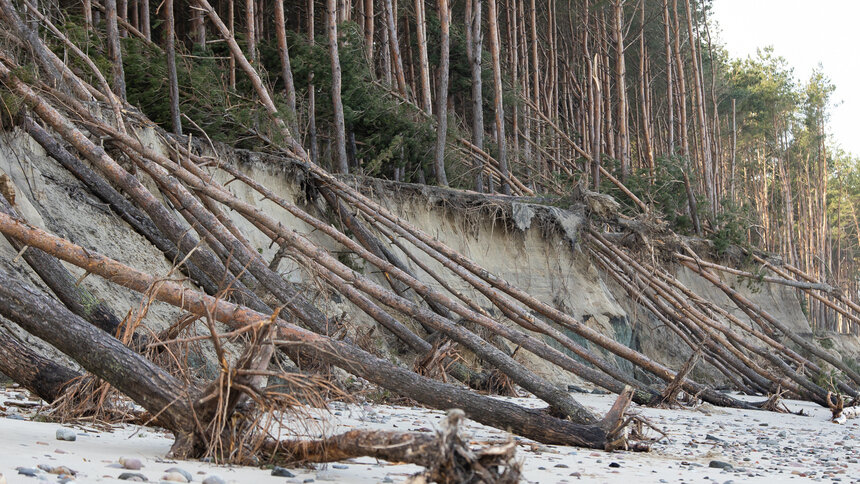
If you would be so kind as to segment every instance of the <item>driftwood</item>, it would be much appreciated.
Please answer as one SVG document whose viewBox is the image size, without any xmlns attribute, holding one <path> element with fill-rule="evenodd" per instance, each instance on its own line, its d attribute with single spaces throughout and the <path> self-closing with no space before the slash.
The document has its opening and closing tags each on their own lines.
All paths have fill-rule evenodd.
<svg viewBox="0 0 860 484">
<path fill-rule="evenodd" d="M 425 467 L 425 471 L 416 476 L 430 482 L 457 484 L 464 483 L 520 483 L 520 464 L 513 459 L 515 444 L 512 440 L 472 450 L 459 434 L 458 426 L 464 415 L 460 409 L 450 410 L 436 433 L 419 433 L 354 430 L 324 439 L 314 440 L 267 441 L 262 449 L 276 462 L 331 462 L 363 456 L 368 456 L 383 460 L 416 464 Z"/>
</svg>

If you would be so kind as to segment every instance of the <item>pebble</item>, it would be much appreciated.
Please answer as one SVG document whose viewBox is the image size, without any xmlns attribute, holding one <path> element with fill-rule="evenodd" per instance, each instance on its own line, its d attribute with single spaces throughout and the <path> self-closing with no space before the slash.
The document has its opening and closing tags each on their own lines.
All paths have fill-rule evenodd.
<svg viewBox="0 0 860 484">
<path fill-rule="evenodd" d="M 350 468 L 346 465 L 340 464 L 334 464 L 333 463 L 332 468 L 337 469 L 346 469 Z"/>
<path fill-rule="evenodd" d="M 132 470 L 139 470 L 142 468 L 142 464 L 140 460 L 135 458 L 130 458 L 120 457 L 119 462 L 125 469 Z"/>
<path fill-rule="evenodd" d="M 56 439 L 64 441 L 75 441 L 77 437 L 76 433 L 73 429 L 63 428 L 59 428 L 56 432 Z"/>
<path fill-rule="evenodd" d="M 613 462 L 609 464 L 609 467 L 614 468 L 620 468 L 621 466 L 620 464 L 616 462 Z"/>
<path fill-rule="evenodd" d="M 724 469 L 729 470 L 733 469 L 732 465 L 726 462 L 715 460 L 713 460 L 709 462 L 709 467 L 712 468 Z"/>
<path fill-rule="evenodd" d="M 118 479 L 123 480 L 128 480 L 134 482 L 148 482 L 148 478 L 141 473 L 125 472 L 118 476 Z"/>
<path fill-rule="evenodd" d="M 19 475 L 24 475 L 30 477 L 34 477 L 38 476 L 39 472 L 39 469 L 33 468 L 32 468 L 19 467 L 15 469 L 17 470 Z"/>
<path fill-rule="evenodd" d="M 392 483 L 394 482 L 390 477 L 386 476 L 383 480 L 382 482 L 386 484 Z M 2 484 L 1 482 L 0 484 Z"/>
<path fill-rule="evenodd" d="M 282 467 L 276 466 L 272 469 L 271 475 L 273 476 L 282 477 L 295 477 L 295 474 L 294 474 L 287 469 Z"/>
<path fill-rule="evenodd" d="M 189 482 L 184 475 L 178 472 L 168 472 L 160 478 L 164 481 L 185 483 Z"/>
<path fill-rule="evenodd" d="M 207 477 L 202 481 L 202 484 L 226 484 L 226 482 L 220 477 L 216 475 L 211 475 Z"/>
<path fill-rule="evenodd" d="M 78 473 L 65 466 L 53 466 L 45 464 L 39 464 L 38 468 L 48 473 L 60 475 L 75 475 Z"/>
<path fill-rule="evenodd" d="M 176 467 L 171 467 L 164 472 L 169 473 L 177 473 L 182 475 L 186 480 L 186 482 L 192 482 L 193 478 L 191 474 L 183 469 Z"/>
</svg>

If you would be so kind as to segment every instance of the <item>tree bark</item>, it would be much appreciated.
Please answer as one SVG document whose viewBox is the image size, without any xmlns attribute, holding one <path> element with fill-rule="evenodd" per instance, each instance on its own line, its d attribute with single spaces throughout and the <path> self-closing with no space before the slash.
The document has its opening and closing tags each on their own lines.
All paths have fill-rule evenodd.
<svg viewBox="0 0 860 484">
<path fill-rule="evenodd" d="M 502 175 L 501 190 L 505 195 L 511 195 L 511 188 L 508 179 L 510 175 L 507 159 L 507 155 L 504 116 L 503 94 L 499 39 L 498 16 L 496 0 L 488 0 L 488 18 L 489 40 L 493 66 L 494 92 L 495 127 L 498 156 L 499 168 Z"/>
<path fill-rule="evenodd" d="M 296 108 L 296 94 L 291 67 L 288 47 L 286 38 L 284 9 L 283 0 L 274 0 L 275 6 L 275 28 L 282 69 L 282 77 L 284 84 L 285 94 L 287 97 L 287 111 L 288 122 L 294 138 L 301 139 L 301 132 L 299 131 L 298 116 Z"/>
<path fill-rule="evenodd" d="M 166 54 L 168 73 L 170 115 L 174 134 L 182 136 L 182 123 L 180 114 L 179 99 L 178 82 L 175 57 L 175 33 L 174 10 L 174 0 L 165 0 L 166 30 L 165 29 Z"/>
<path fill-rule="evenodd" d="M 616 54 L 615 61 L 615 70 L 617 97 L 617 110 L 618 132 L 617 155 L 621 162 L 621 180 L 622 182 L 630 175 L 630 156 L 628 122 L 628 106 L 626 82 L 626 71 L 624 39 L 624 13 L 623 8 L 624 0 L 614 0 L 613 5 L 613 34 Z"/>
<path fill-rule="evenodd" d="M 55 362 L 37 350 L 31 345 L 25 344 L 4 327 L 5 322 L 0 319 L 0 372 L 29 390 L 45 401 L 50 403 L 60 396 L 66 385 L 72 380 L 82 375 L 78 372 Z"/>
<path fill-rule="evenodd" d="M 251 64 L 256 63 L 257 59 L 256 34 L 256 25 L 255 4 L 256 0 L 246 0 L 246 28 L 248 59 Z"/>
<path fill-rule="evenodd" d="M 176 433 L 191 432 L 195 429 L 189 396 L 183 385 L 165 371 L 124 345 L 118 340 L 88 323 L 40 291 L 14 279 L 0 268 L 0 313 L 29 333 L 49 343 L 73 359 L 86 369 L 107 381 L 158 418 L 160 423 Z M 10 219 L 4 213 L 0 218 Z"/>
<path fill-rule="evenodd" d="M 471 73 L 472 117 L 472 143 L 480 149 L 484 150 L 483 84 L 482 79 L 482 47 L 483 43 L 482 26 L 482 0 L 467 0 L 467 6 L 472 6 L 467 11 L 466 24 L 468 42 L 466 48 Z M 483 157 L 476 156 L 479 168 L 475 178 L 475 190 L 480 193 L 484 191 L 483 181 L 485 170 L 485 161 Z"/>
<path fill-rule="evenodd" d="M 106 13 L 108 57 L 111 63 L 113 87 L 113 91 L 118 97 L 124 101 L 126 100 L 126 89 L 120 42 L 120 36 L 117 23 L 117 0 L 105 0 Z"/>
<path fill-rule="evenodd" d="M 445 150 L 447 138 L 448 114 L 447 107 L 448 101 L 449 67 L 449 26 L 450 22 L 448 0 L 438 0 L 439 15 L 441 31 L 440 44 L 440 61 L 437 88 L 437 136 L 434 157 L 434 168 L 437 184 L 448 187 L 448 181 L 445 169 Z"/>
<path fill-rule="evenodd" d="M 421 102 L 422 106 L 427 113 L 432 115 L 432 108 L 429 61 L 428 62 L 427 39 L 425 5 L 425 0 L 414 0 L 414 4 L 416 20 L 416 31 L 419 56 L 419 63 Z"/>
<path fill-rule="evenodd" d="M 339 56 L 337 24 L 337 0 L 326 0 L 327 6 L 326 24 L 332 75 L 332 83 L 331 92 L 334 115 L 335 147 L 336 155 L 333 160 L 333 167 L 338 172 L 346 175 L 349 171 L 346 144 L 343 107 L 341 93 L 341 70 Z"/>
</svg>

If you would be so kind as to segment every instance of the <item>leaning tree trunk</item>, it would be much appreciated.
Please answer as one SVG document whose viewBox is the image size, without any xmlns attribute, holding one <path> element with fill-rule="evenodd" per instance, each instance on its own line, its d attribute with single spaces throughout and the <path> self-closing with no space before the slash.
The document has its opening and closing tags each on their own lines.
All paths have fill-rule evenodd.
<svg viewBox="0 0 860 484">
<path fill-rule="evenodd" d="M 86 369 L 110 383 L 158 418 L 160 423 L 177 433 L 178 438 L 182 438 L 181 433 L 191 434 L 196 425 L 192 417 L 190 398 L 180 382 L 150 361 L 125 346 L 118 340 L 88 323 L 39 290 L 21 283 L 0 268 L 0 313 L 29 333 L 42 339 L 72 358 Z"/>
<path fill-rule="evenodd" d="M 7 323 L 0 317 L 0 372 L 49 403 L 54 401 L 61 395 L 64 388 L 74 379 L 80 377 L 80 373 L 56 362 L 35 349 L 32 345 L 25 344 L 4 327 Z"/>
<path fill-rule="evenodd" d="M 530 410 L 511 403 L 480 395 L 460 387 L 422 377 L 409 370 L 375 357 L 351 344 L 308 331 L 278 319 L 276 344 L 288 351 L 297 351 L 332 364 L 385 388 L 436 408 L 461 408 L 471 419 L 498 428 L 506 428 L 518 434 L 544 443 L 602 448 L 611 448 L 618 443 L 616 439 L 623 426 L 623 413 L 633 392 L 625 391 L 605 418 L 596 424 L 584 425 L 556 418 L 541 410 Z M 135 374 L 115 386 L 149 410 L 149 402 L 162 402 L 166 392 L 159 387 L 151 388 L 171 377 L 158 375 L 129 355 L 130 351 L 118 342 L 114 345 L 103 339 L 111 337 L 97 330 L 64 309 L 35 298 L 27 296 L 28 291 L 0 271 L 0 307 L 3 314 L 73 357 L 88 369 L 111 382 L 131 370 Z M 187 288 L 176 282 L 156 278 L 35 228 L 20 223 L 0 213 L 0 232 L 18 238 L 25 244 L 47 251 L 53 255 L 130 289 L 150 295 L 156 299 L 201 316 L 210 317 L 235 329 L 272 321 L 272 317 Z M 184 428 L 184 410 L 179 408 L 188 400 L 182 394 L 173 396 L 174 406 L 167 405 L 168 428 Z M 50 331 L 57 319 L 54 308 L 70 321 L 57 331 Z M 105 355 L 92 351 L 91 345 L 95 342 L 104 346 Z M 169 391 L 178 392 L 179 387 L 175 381 Z M 141 388 L 127 388 L 138 383 Z"/>
</svg>

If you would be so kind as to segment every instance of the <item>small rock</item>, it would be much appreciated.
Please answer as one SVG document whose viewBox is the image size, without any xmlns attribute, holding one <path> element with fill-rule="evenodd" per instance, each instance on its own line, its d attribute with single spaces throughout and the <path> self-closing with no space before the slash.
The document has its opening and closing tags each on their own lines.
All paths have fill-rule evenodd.
<svg viewBox="0 0 860 484">
<path fill-rule="evenodd" d="M 295 474 L 294 474 L 287 469 L 282 467 L 276 466 L 272 469 L 271 475 L 273 476 L 282 477 L 295 477 Z"/>
<path fill-rule="evenodd" d="M 337 469 L 346 469 L 350 468 L 346 465 L 340 464 L 334 464 L 333 463 L 332 468 Z"/>
<path fill-rule="evenodd" d="M 569 468 L 569 466 L 565 464 L 557 464 L 553 467 L 558 468 Z"/>
<path fill-rule="evenodd" d="M 721 439 L 710 434 L 707 434 L 706 436 L 706 440 L 708 440 L 718 442 L 725 442 L 725 440 Z"/>
<path fill-rule="evenodd" d="M 189 482 L 186 477 L 182 474 L 178 472 L 168 472 L 160 478 L 164 481 L 185 483 Z"/>
<path fill-rule="evenodd" d="M 58 466 L 42 465 L 38 467 L 46 472 L 53 474 L 62 475 L 68 475 L 72 476 L 77 474 L 77 472 L 65 466 Z"/>
<path fill-rule="evenodd" d="M 608 395 L 609 393 L 610 392 L 600 389 L 596 389 L 598 388 L 594 389 L 589 393 L 596 395 Z"/>
<path fill-rule="evenodd" d="M 581 393 L 585 394 L 589 393 L 587 389 L 580 387 L 576 385 L 569 385 L 568 384 L 567 389 L 568 392 Z"/>
<path fill-rule="evenodd" d="M 142 464 L 140 460 L 135 458 L 130 458 L 120 457 L 119 462 L 125 469 L 132 470 L 139 470 L 142 468 Z"/>
<path fill-rule="evenodd" d="M 188 482 L 192 482 L 193 478 L 191 474 L 183 469 L 176 467 L 171 467 L 164 472 L 169 473 L 178 473 L 185 477 L 187 483 Z"/>
<path fill-rule="evenodd" d="M 35 477 L 39 474 L 39 470 L 34 468 L 17 467 L 16 469 L 20 475 L 24 475 L 30 477 Z"/>
<path fill-rule="evenodd" d="M 620 468 L 621 466 L 620 464 L 616 462 L 613 462 L 609 464 L 610 469 L 611 468 Z"/>
<path fill-rule="evenodd" d="M 311 478 L 308 478 L 303 481 L 304 484 L 312 483 L 316 481 L 315 480 Z"/>
<path fill-rule="evenodd" d="M 394 482 L 390 477 L 386 476 L 383 480 L 382 482 L 386 484 L 392 483 Z M 1 482 L 0 484 L 2 484 Z"/>
<path fill-rule="evenodd" d="M 76 433 L 73 429 L 63 428 L 59 428 L 56 432 L 56 439 L 64 441 L 75 441 L 77 437 Z"/>
<path fill-rule="evenodd" d="M 709 467 L 711 468 L 715 468 L 729 470 L 733 469 L 732 465 L 726 462 L 715 460 L 713 460 L 709 462 Z"/>
<path fill-rule="evenodd" d="M 226 484 L 226 482 L 220 477 L 216 475 L 211 475 L 207 477 L 202 481 L 202 484 Z"/>
<path fill-rule="evenodd" d="M 129 472 L 124 472 L 118 476 L 118 479 L 123 480 L 128 480 L 134 482 L 148 482 L 148 478 L 142 474 Z"/>
</svg>

